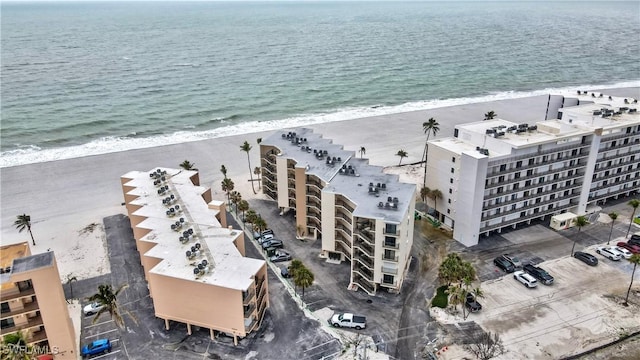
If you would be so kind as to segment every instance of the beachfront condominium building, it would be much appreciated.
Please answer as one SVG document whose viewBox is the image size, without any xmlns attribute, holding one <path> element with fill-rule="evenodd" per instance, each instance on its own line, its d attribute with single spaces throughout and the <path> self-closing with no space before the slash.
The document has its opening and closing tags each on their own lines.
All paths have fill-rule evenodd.
<svg viewBox="0 0 640 360">
<path fill-rule="evenodd" d="M 0 272 L 1 286 L 0 290 L 1 312 L 1 319 L 0 342 L 4 342 L 5 336 L 20 332 L 30 348 L 30 355 L 53 359 L 77 359 L 79 355 L 75 330 L 70 317 L 55 258 L 53 251 L 32 255 L 27 242 L 3 246 L 0 249 Z M 19 349 L 3 343 L 0 345 L 3 358 L 10 355 Z"/>
<path fill-rule="evenodd" d="M 381 167 L 369 165 L 368 160 L 356 157 L 354 151 L 348 151 L 306 128 L 289 131 L 278 131 L 262 141 L 260 145 L 263 191 L 269 198 L 276 201 L 283 212 L 295 211 L 297 236 L 322 240 L 321 255 L 331 261 L 350 261 L 351 269 L 349 289 L 361 289 L 372 295 L 379 289 L 397 293 L 400 289 L 409 263 L 409 256 L 413 241 L 414 212 L 416 189 L 414 184 L 401 183 L 396 175 L 385 174 Z"/>
<path fill-rule="evenodd" d="M 640 118 L 637 101 L 581 91 L 579 95 L 568 97 L 557 95 L 549 97 L 546 120 L 531 124 L 514 123 L 500 119 L 489 120 L 456 126 L 453 137 L 429 141 L 427 187 L 440 190 L 443 195 L 437 204 L 437 216 L 447 225 L 453 228 L 453 238 L 467 246 L 477 245 L 481 235 L 488 235 L 502 230 L 528 224 L 537 219 L 547 221 L 554 215 L 570 212 L 577 216 L 599 211 L 598 205 L 609 199 L 632 194 L 640 188 Z"/>
<path fill-rule="evenodd" d="M 133 171 L 122 176 L 121 181 L 126 207 L 153 303 L 156 316 L 164 320 L 167 330 L 171 320 L 186 324 L 188 333 L 192 333 L 192 325 L 209 329 L 211 339 L 215 338 L 217 332 L 233 336 L 234 342 L 259 328 L 269 304 L 266 261 L 245 257 L 244 232 L 226 225 L 226 211 L 224 201 L 211 201 L 211 189 L 195 185 L 199 183 L 197 171 L 159 168 L 147 172 Z"/>
</svg>

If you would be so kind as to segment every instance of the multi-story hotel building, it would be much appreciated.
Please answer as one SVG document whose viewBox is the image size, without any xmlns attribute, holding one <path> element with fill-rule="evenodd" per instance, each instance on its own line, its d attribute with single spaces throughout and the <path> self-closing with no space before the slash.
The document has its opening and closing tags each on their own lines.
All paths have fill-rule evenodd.
<svg viewBox="0 0 640 360">
<path fill-rule="evenodd" d="M 396 293 L 400 290 L 409 261 L 409 256 L 413 240 L 414 213 L 416 185 L 399 182 L 397 176 L 383 173 L 382 168 L 368 164 L 368 160 L 355 157 L 354 151 L 347 151 L 308 129 L 303 128 L 292 131 L 280 131 L 262 140 L 260 147 L 263 188 L 264 194 L 276 201 L 282 211 L 295 211 L 298 236 L 322 240 L 322 255 L 330 261 L 351 261 L 350 289 L 361 289 L 372 295 L 380 289 Z"/>
<path fill-rule="evenodd" d="M 48 358 L 61 359 L 77 359 L 79 354 L 75 330 L 68 309 L 53 251 L 32 255 L 27 242 L 0 247 L 0 267 L 1 291 L 0 295 L 1 307 L 1 320 L 0 343 L 6 335 L 21 332 L 24 338 L 31 349 L 33 357 L 48 354 Z M 8 355 L 16 349 L 9 347 L 5 344 L 0 344 L 2 348 L 2 354 Z"/>
<path fill-rule="evenodd" d="M 546 120 L 531 125 L 515 123 L 499 119 L 477 122 L 456 126 L 453 137 L 429 141 L 427 187 L 441 190 L 443 196 L 437 203 L 438 216 L 447 225 L 453 228 L 453 238 L 467 246 L 477 245 L 480 236 L 527 224 L 536 218 L 545 220 L 553 215 L 568 212 L 581 215 L 597 211 L 597 205 L 609 199 L 637 192 L 640 186 L 640 116 L 637 111 L 638 103 L 633 99 L 616 98 L 581 91 L 576 97 L 550 96 Z"/>
<path fill-rule="evenodd" d="M 170 321 L 185 323 L 189 334 L 193 325 L 209 329 L 211 338 L 215 338 L 215 331 L 232 335 L 236 344 L 238 339 L 259 328 L 269 303 L 266 264 L 264 260 L 245 258 L 244 231 L 226 227 L 226 212 L 224 202 L 211 200 L 211 189 L 198 186 L 198 172 L 163 168 L 145 172 L 133 171 L 122 176 L 121 180 L 126 206 L 152 300 L 156 316 L 164 320 L 168 330 Z"/>
</svg>

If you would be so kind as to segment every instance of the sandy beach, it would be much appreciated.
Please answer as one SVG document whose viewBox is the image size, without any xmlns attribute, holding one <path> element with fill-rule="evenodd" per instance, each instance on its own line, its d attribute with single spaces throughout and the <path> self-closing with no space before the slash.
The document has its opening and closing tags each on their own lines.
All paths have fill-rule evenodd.
<svg viewBox="0 0 640 360">
<path fill-rule="evenodd" d="M 228 170 L 228 175 L 235 183 L 235 189 L 240 191 L 244 198 L 259 197 L 251 191 L 246 153 L 240 151 L 240 145 L 246 140 L 254 146 L 251 152 L 251 168 L 260 164 L 256 139 L 270 135 L 263 132 L 186 143 L 11 167 L 1 168 L 1 232 L 3 245 L 30 240 L 27 232 L 18 233 L 13 224 L 17 215 L 24 213 L 31 215 L 33 233 L 37 245 L 32 247 L 32 254 L 50 250 L 55 251 L 62 280 L 71 275 L 80 279 L 108 273 L 110 269 L 106 257 L 102 219 L 107 216 L 125 213 L 119 179 L 122 174 L 132 170 L 148 170 L 157 166 L 176 167 L 184 160 L 190 160 L 200 171 L 201 185 L 212 187 L 214 199 L 226 199 L 220 185 L 223 177 L 219 168 L 224 164 Z M 394 173 L 399 173 L 404 181 L 421 182 L 420 171 L 412 170 L 411 166 L 393 169 L 400 159 L 394 154 L 402 148 L 410 155 L 402 163 L 417 162 L 421 160 L 425 137 L 421 124 L 433 116 L 440 124 L 439 138 L 452 136 L 454 127 L 459 124 L 482 120 L 486 112 L 493 110 L 503 119 L 530 123 L 544 119 L 547 101 L 547 95 L 464 105 L 314 125 L 310 127 L 348 150 L 358 151 L 363 145 L 371 164 L 387 167 Z M 607 89 L 606 94 L 640 98 L 640 88 Z"/>
</svg>

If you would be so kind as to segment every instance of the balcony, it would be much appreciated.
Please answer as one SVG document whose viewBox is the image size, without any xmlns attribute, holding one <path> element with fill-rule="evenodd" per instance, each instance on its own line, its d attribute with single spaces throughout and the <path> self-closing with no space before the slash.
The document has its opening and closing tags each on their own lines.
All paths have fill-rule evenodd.
<svg viewBox="0 0 640 360">
<path fill-rule="evenodd" d="M 245 305 L 245 306 L 252 302 L 255 298 L 255 290 L 252 288 L 248 288 L 250 289 L 246 292 L 243 292 L 243 305 Z"/>
<path fill-rule="evenodd" d="M 387 235 L 399 236 L 400 232 L 400 228 L 399 226 L 395 226 L 391 227 L 385 226 L 384 230 L 384 234 Z"/>
<path fill-rule="evenodd" d="M 243 307 L 245 308 L 245 309 L 243 313 L 245 319 L 250 317 L 255 313 L 256 307 L 255 303 L 253 303 L 248 306 Z"/>
<path fill-rule="evenodd" d="M 336 224 L 335 229 L 339 231 L 343 234 L 343 236 L 347 238 L 351 238 L 352 236 L 350 228 L 340 224 Z"/>
<path fill-rule="evenodd" d="M 307 181 L 306 182 L 308 186 L 312 186 L 318 189 L 319 190 L 321 190 L 323 187 L 320 181 L 315 180 L 310 178 L 311 177 L 307 177 Z"/>
<path fill-rule="evenodd" d="M 485 188 L 485 190 L 490 190 L 496 188 L 500 186 L 504 186 L 529 180 L 545 176 L 553 175 L 557 173 L 568 172 L 566 171 L 572 170 L 576 171 L 580 168 L 582 168 L 586 165 L 582 164 L 578 164 L 574 166 L 569 168 L 562 168 L 549 171 L 541 172 L 530 175 L 522 176 L 518 178 L 508 179 L 501 181 L 497 181 L 489 183 Z M 564 177 L 554 180 L 547 180 L 550 181 L 557 181 L 565 178 Z M 571 178 L 575 177 L 573 174 Z M 529 185 L 534 186 L 535 184 Z"/>
<path fill-rule="evenodd" d="M 367 268 L 356 262 L 353 266 L 353 272 L 358 274 L 368 281 L 373 281 L 373 271 Z"/>
<path fill-rule="evenodd" d="M 343 208 L 349 212 L 351 214 L 353 213 L 354 209 L 355 208 L 344 201 L 339 200 L 337 201 L 336 202 L 336 206 L 339 207 Z"/>
<path fill-rule="evenodd" d="M 28 338 L 28 344 L 31 345 L 39 343 L 44 341 L 48 339 L 47 334 L 44 328 L 41 330 L 39 330 L 31 333 L 31 336 L 29 340 Z"/>
<path fill-rule="evenodd" d="M 354 256 L 354 259 L 362 264 L 371 270 L 373 270 L 374 266 L 374 264 L 373 260 L 368 257 L 362 252 L 356 252 Z"/>
<path fill-rule="evenodd" d="M 395 250 L 399 249 L 399 242 L 397 241 L 392 242 L 390 241 L 385 241 L 384 243 L 383 241 L 382 247 L 388 249 L 395 249 Z"/>
<path fill-rule="evenodd" d="M 371 244 L 373 244 L 375 243 L 374 234 L 369 231 L 365 229 L 366 230 L 358 230 L 356 231 L 356 235 L 357 235 L 365 241 Z"/>
<path fill-rule="evenodd" d="M 582 155 L 581 153 L 584 148 L 588 148 L 590 145 L 590 143 L 585 143 L 583 144 L 577 144 L 554 148 L 549 150 L 539 151 L 535 153 L 525 154 L 504 159 L 499 160 L 489 163 L 489 167 L 493 167 L 518 161 L 550 154 L 558 153 L 564 151 L 578 149 L 578 155 Z M 499 171 L 495 171 L 487 174 L 489 176 L 493 176 L 503 172 Z M 513 169 L 513 171 L 519 171 L 519 169 Z"/>
<path fill-rule="evenodd" d="M 14 316 L 39 310 L 39 306 L 37 301 L 36 300 L 32 301 L 32 302 L 24 304 L 24 308 L 2 313 L 1 315 L 1 319 L 5 319 L 14 317 Z"/>
<path fill-rule="evenodd" d="M 385 261 L 398 262 L 399 258 L 400 257 L 396 255 L 394 256 L 389 256 L 383 255 L 382 259 Z"/>
<path fill-rule="evenodd" d="M 529 190 L 532 190 L 537 188 L 555 184 L 563 184 L 564 182 L 582 178 L 584 174 L 577 173 L 573 175 L 563 178 L 548 180 L 542 183 L 531 184 L 531 185 L 518 188 L 519 189 L 513 189 L 499 193 L 490 193 L 485 195 L 483 200 L 489 200 L 503 196 L 510 195 L 515 193 L 522 192 Z M 545 193 L 558 191 L 556 189 L 546 190 Z M 562 186 L 557 189 L 563 188 Z M 582 184 L 576 184 L 577 186 Z M 577 181 L 580 183 L 582 181 Z M 540 193 L 536 195 L 541 195 Z"/>
<path fill-rule="evenodd" d="M 369 256 L 372 257 L 374 256 L 375 250 L 373 246 L 359 238 L 357 238 L 356 237 L 354 246 Z"/>
<path fill-rule="evenodd" d="M 307 187 L 307 196 L 311 196 L 317 198 L 317 200 L 321 200 L 321 192 L 316 190 L 312 190 L 314 189 L 310 187 Z"/>
<path fill-rule="evenodd" d="M 42 317 L 39 315 L 36 316 L 28 319 L 28 322 L 23 324 L 10 326 L 3 328 L 1 332 L 2 336 L 20 331 L 31 328 L 38 327 L 43 325 Z"/>
<path fill-rule="evenodd" d="M 0 301 L 3 302 L 21 298 L 34 296 L 35 294 L 33 287 L 29 287 L 25 289 L 18 292 L 14 292 L 8 293 L 4 290 L 0 295 Z"/>
<path fill-rule="evenodd" d="M 254 330 L 257 325 L 257 320 L 254 318 L 245 318 L 245 332 L 248 333 L 249 333 Z"/>
<path fill-rule="evenodd" d="M 549 214 L 559 214 L 565 209 L 576 206 L 576 204 L 570 204 L 565 205 L 539 212 L 528 215 L 525 217 L 519 217 L 516 219 L 510 221 L 502 222 L 497 224 L 485 226 L 481 228 L 479 232 L 483 233 L 500 229 L 526 222 L 532 219 L 541 217 L 545 216 Z"/>
<path fill-rule="evenodd" d="M 353 283 L 359 287 L 370 295 L 374 295 L 376 290 L 375 285 L 374 285 L 369 281 L 359 276 L 354 276 Z"/>
</svg>

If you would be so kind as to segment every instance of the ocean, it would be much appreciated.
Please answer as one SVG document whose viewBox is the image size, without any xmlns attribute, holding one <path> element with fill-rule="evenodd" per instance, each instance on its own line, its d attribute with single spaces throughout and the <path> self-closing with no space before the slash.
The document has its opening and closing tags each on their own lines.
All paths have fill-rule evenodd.
<svg viewBox="0 0 640 360">
<path fill-rule="evenodd" d="M 222 2 L 1 2 L 1 100 L 0 167 L 10 166 L 289 127 L 460 104 L 544 94 L 565 89 L 640 86 L 640 2 L 521 1 L 363 2 L 306 1 Z"/>
</svg>

